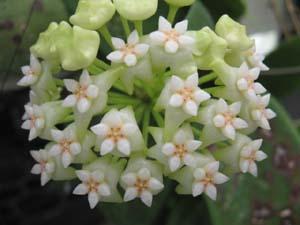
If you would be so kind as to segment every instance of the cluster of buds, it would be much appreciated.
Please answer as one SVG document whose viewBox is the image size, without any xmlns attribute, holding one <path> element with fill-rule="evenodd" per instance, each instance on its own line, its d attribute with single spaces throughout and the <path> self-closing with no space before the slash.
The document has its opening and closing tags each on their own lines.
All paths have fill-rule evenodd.
<svg viewBox="0 0 300 225">
<path fill-rule="evenodd" d="M 257 80 L 261 71 L 269 69 L 263 62 L 263 56 L 256 52 L 254 41 L 247 36 L 245 27 L 234 21 L 227 15 L 222 16 L 216 24 L 215 31 L 207 27 L 197 31 L 188 31 L 188 20 L 172 24 L 178 8 L 193 4 L 194 0 L 165 0 L 170 6 L 169 19 L 159 16 L 158 30 L 143 35 L 142 22 L 155 14 L 159 0 L 80 0 L 75 14 L 70 18 L 70 22 L 51 23 L 48 29 L 40 34 L 36 44 L 31 47 L 30 65 L 22 67 L 23 77 L 17 85 L 30 87 L 30 102 L 25 105 L 24 123 L 21 127 L 29 131 L 29 140 L 39 138 L 49 141 L 43 149 L 30 152 L 36 162 L 32 169 L 32 173 L 41 175 L 41 184 L 44 185 L 51 180 L 67 180 L 78 179 L 78 186 L 74 187 L 73 195 L 88 195 L 89 204 L 92 209 L 100 202 L 124 202 L 139 198 L 146 206 L 151 206 L 153 197 L 164 189 L 163 178 L 174 179 L 178 184 L 176 190 L 178 194 L 190 194 L 195 197 L 203 193 L 213 200 L 217 197 L 217 185 L 224 183 L 235 173 L 250 173 L 256 177 L 258 173 L 256 162 L 266 158 L 266 154 L 260 150 L 262 139 L 252 140 L 249 136 L 258 128 L 270 130 L 269 120 L 275 117 L 275 113 L 268 107 L 270 96 Z M 120 37 L 112 37 L 106 25 L 114 17 L 119 17 L 127 37 L 126 42 Z M 111 53 L 106 56 L 107 62 L 100 60 L 97 56 L 100 44 L 100 35 L 112 48 Z M 135 26 L 136 30 L 130 30 L 131 21 Z"/>
</svg>

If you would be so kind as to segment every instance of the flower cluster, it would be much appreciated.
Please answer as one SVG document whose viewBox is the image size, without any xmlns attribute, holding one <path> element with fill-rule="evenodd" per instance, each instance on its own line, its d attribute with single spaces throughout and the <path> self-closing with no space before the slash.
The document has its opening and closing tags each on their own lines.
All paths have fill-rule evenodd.
<svg viewBox="0 0 300 225">
<path fill-rule="evenodd" d="M 44 185 L 51 180 L 65 180 L 78 179 L 78 185 L 74 188 L 73 195 L 87 195 L 89 204 L 92 209 L 100 202 L 127 202 L 139 197 L 146 206 L 151 206 L 153 197 L 164 189 L 163 179 L 172 179 L 178 183 L 176 190 L 178 194 L 190 194 L 195 197 L 204 193 L 214 201 L 217 197 L 217 185 L 225 183 L 233 173 L 250 173 L 257 177 L 258 171 L 256 163 L 266 158 L 266 154 L 260 150 L 262 139 L 253 140 L 248 136 L 258 128 L 270 130 L 269 120 L 275 117 L 275 113 L 268 107 L 270 96 L 257 80 L 261 71 L 269 69 L 263 62 L 263 56 L 256 52 L 255 42 L 247 36 L 245 27 L 234 21 L 226 15 L 220 18 L 214 31 L 207 27 L 197 31 L 189 31 L 187 19 L 172 26 L 174 15 L 178 8 L 193 4 L 194 0 L 165 0 L 170 6 L 169 19 L 159 16 L 158 30 L 143 35 L 142 22 L 156 13 L 158 0 L 80 0 L 76 12 L 70 19 L 73 26 L 66 22 L 52 23 L 31 48 L 30 65 L 22 67 L 23 77 L 17 84 L 30 87 L 30 101 L 25 107 L 23 129 L 29 130 L 29 140 L 40 138 L 48 141 L 47 145 L 39 151 L 30 151 L 36 163 L 30 172 L 41 175 L 41 184 Z M 111 37 L 106 25 L 115 15 L 118 11 L 127 39 L 126 43 L 121 37 Z M 107 62 L 100 60 L 97 56 L 100 44 L 100 36 L 112 47 L 111 52 L 106 56 Z M 136 29 L 131 32 L 129 22 L 134 23 Z"/>
</svg>

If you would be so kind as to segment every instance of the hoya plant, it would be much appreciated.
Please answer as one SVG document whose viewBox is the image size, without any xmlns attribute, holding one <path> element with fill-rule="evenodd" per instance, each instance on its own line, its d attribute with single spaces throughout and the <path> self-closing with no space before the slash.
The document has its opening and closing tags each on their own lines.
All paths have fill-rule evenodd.
<svg viewBox="0 0 300 225">
<path fill-rule="evenodd" d="M 156 14 L 159 0 L 80 0 L 76 10 L 69 21 L 53 22 L 39 37 L 37 41 L 30 49 L 30 64 L 21 68 L 24 75 L 17 85 L 29 87 L 30 102 L 25 107 L 24 122 L 21 127 L 29 131 L 29 141 L 39 137 L 48 143 L 41 149 L 30 152 L 36 163 L 30 172 L 41 176 L 41 186 L 52 181 L 63 181 L 76 180 L 73 195 L 86 195 L 91 209 L 104 202 L 122 203 L 138 198 L 146 205 L 151 207 L 154 196 L 159 194 L 165 188 L 165 180 L 170 179 L 177 183 L 176 193 L 195 196 L 204 194 L 213 200 L 217 200 L 217 188 L 238 173 L 248 173 L 258 177 L 258 163 L 268 157 L 261 148 L 263 139 L 253 139 L 253 133 L 258 129 L 271 130 L 269 121 L 277 115 L 269 108 L 270 94 L 258 80 L 261 72 L 269 69 L 263 62 L 264 57 L 256 50 L 255 41 L 247 35 L 246 28 L 226 15 L 222 16 L 217 22 L 214 30 L 208 27 L 197 30 L 189 30 L 189 20 L 184 20 L 174 24 L 174 19 L 179 9 L 193 4 L 194 0 L 165 0 L 169 7 L 169 15 L 159 15 L 157 29 L 145 34 L 143 30 L 143 22 Z M 107 23 L 117 16 L 123 24 L 125 39 L 110 33 Z M 101 42 L 105 42 L 111 49 L 105 60 L 99 59 Z"/>
</svg>

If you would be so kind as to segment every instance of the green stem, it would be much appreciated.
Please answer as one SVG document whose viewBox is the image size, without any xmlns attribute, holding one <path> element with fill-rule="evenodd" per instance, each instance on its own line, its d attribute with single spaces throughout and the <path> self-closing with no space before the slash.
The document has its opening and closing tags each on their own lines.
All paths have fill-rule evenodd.
<svg viewBox="0 0 300 225">
<path fill-rule="evenodd" d="M 67 115 L 69 116 L 65 117 L 65 119 L 60 122 L 62 123 L 69 123 L 75 120 L 75 118 L 74 114 L 70 114 L 72 115 Z"/>
<path fill-rule="evenodd" d="M 122 92 L 126 93 L 126 90 L 122 83 L 120 81 L 116 81 L 113 86 L 114 88 Z"/>
<path fill-rule="evenodd" d="M 164 127 L 164 120 L 160 113 L 156 112 L 157 111 L 152 111 L 152 114 L 155 121 L 159 127 Z"/>
<path fill-rule="evenodd" d="M 56 85 L 59 86 L 63 87 L 64 85 L 64 81 L 60 79 L 54 79 Z"/>
<path fill-rule="evenodd" d="M 138 124 L 139 123 L 140 123 L 142 119 L 144 113 L 145 107 L 146 109 L 145 104 L 141 104 L 136 108 L 135 112 L 135 116 Z"/>
<path fill-rule="evenodd" d="M 126 105 L 133 105 L 135 106 L 141 104 L 141 102 L 137 99 L 132 99 L 118 98 L 110 96 L 108 99 L 108 103 L 111 104 L 115 104 L 119 105 L 117 104 Z"/>
<path fill-rule="evenodd" d="M 112 40 L 111 42 L 112 37 L 106 25 L 102 26 L 99 30 L 100 34 L 102 35 L 109 46 L 113 49 Z"/>
<path fill-rule="evenodd" d="M 145 109 L 143 121 L 143 126 L 142 130 L 143 136 L 146 146 L 147 146 L 148 142 L 148 130 L 150 122 L 150 114 L 151 112 L 149 107 L 148 107 Z"/>
<path fill-rule="evenodd" d="M 141 102 L 140 100 L 127 95 L 122 94 L 113 92 L 110 92 L 108 95 L 109 97 L 122 99 L 126 99 L 132 101 L 136 101 Z"/>
<path fill-rule="evenodd" d="M 141 36 L 143 35 L 143 21 L 134 21 L 134 24 L 135 28 L 137 31 L 140 37 Z"/>
<path fill-rule="evenodd" d="M 171 5 L 169 7 L 168 17 L 167 18 L 170 23 L 173 24 L 174 21 L 179 8 L 175 6 Z"/>
<path fill-rule="evenodd" d="M 215 73 L 211 73 L 206 75 L 205 75 L 199 78 L 199 84 L 203 84 L 211 81 L 217 78 L 217 75 Z"/>
<path fill-rule="evenodd" d="M 93 64 L 91 65 L 90 65 L 87 69 L 90 74 L 94 75 L 99 74 L 103 72 L 103 70 Z"/>
<path fill-rule="evenodd" d="M 97 58 L 96 58 L 94 62 L 94 64 L 98 67 L 99 67 L 104 70 L 106 70 L 110 69 L 111 66 L 105 62 Z"/>
<path fill-rule="evenodd" d="M 207 88 L 203 89 L 203 90 L 211 94 L 213 94 L 215 90 L 217 90 L 223 86 L 218 86 L 216 87 Z"/>
<path fill-rule="evenodd" d="M 121 16 L 120 15 L 121 22 L 126 35 L 128 37 L 130 33 L 130 29 L 129 25 L 128 20 Z"/>
</svg>

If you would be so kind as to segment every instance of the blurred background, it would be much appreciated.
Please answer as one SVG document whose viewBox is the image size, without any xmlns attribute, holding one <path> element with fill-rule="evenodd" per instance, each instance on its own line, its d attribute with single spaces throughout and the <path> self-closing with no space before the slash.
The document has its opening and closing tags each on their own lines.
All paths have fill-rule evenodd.
<svg viewBox="0 0 300 225">
<path fill-rule="evenodd" d="M 51 21 L 67 20 L 76 8 L 77 0 L 0 0 L 0 84 L 1 88 L 0 105 L 0 225 L 58 225 L 62 224 L 117 225 L 194 225 L 199 224 L 210 225 L 265 225 L 300 225 L 300 76 L 300 0 L 197 0 L 192 7 L 182 9 L 177 19 L 189 18 L 191 29 L 199 29 L 206 25 L 212 27 L 221 14 L 228 14 L 247 26 L 249 34 L 256 39 L 258 51 L 267 55 L 265 63 L 272 69 L 262 74 L 261 80 L 274 96 L 271 106 L 279 116 L 272 123 L 272 132 L 258 132 L 258 135 L 266 139 L 264 149 L 269 155 L 268 159 L 259 165 L 260 173 L 257 180 L 249 175 L 237 176 L 224 185 L 216 203 L 204 198 L 194 198 L 187 196 L 179 196 L 174 193 L 175 183 L 168 181 L 167 188 L 155 198 L 154 205 L 150 209 L 137 202 L 126 204 L 101 204 L 97 210 L 90 210 L 86 198 L 71 196 L 72 183 L 50 183 L 44 189 L 39 186 L 39 178 L 29 174 L 33 161 L 29 155 L 29 150 L 38 149 L 44 144 L 40 141 L 27 142 L 27 132 L 20 129 L 23 106 L 28 100 L 28 90 L 18 88 L 15 83 L 21 77 L 20 66 L 28 63 L 29 53 L 28 49 L 36 40 L 39 33 L 47 28 Z M 110 23 L 109 28 L 114 35 L 118 35 L 121 29 L 117 18 Z M 157 17 L 147 21 L 147 29 L 152 30 L 157 26 Z M 167 6 L 160 0 L 159 14 L 167 15 Z M 101 45 L 102 54 L 107 53 L 107 46 Z"/>
</svg>

